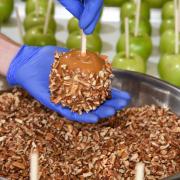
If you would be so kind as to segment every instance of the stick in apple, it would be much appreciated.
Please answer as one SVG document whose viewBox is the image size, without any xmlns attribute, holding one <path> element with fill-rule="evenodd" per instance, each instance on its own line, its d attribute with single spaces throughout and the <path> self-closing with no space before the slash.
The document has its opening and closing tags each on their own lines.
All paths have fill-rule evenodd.
<svg viewBox="0 0 180 180">
<path fill-rule="evenodd" d="M 140 163 L 142 162 L 138 163 L 137 164 L 135 170 L 136 171 L 135 176 L 135 180 L 144 180 L 144 170 L 145 166 L 144 163 Z"/>
<path fill-rule="evenodd" d="M 87 38 L 83 30 L 81 28 L 81 55 L 84 56 L 86 55 L 87 43 Z M 83 5 L 84 4 L 84 0 L 82 0 Z"/>
<path fill-rule="evenodd" d="M 175 20 L 175 54 L 178 54 L 179 52 L 179 21 L 178 23 L 179 19 L 179 13 L 178 6 L 179 8 L 178 3 L 178 1 L 176 0 L 174 0 L 174 6 Z"/>
<path fill-rule="evenodd" d="M 37 18 L 39 15 L 39 0 L 35 0 L 35 12 Z"/>
<path fill-rule="evenodd" d="M 38 154 L 37 150 L 33 150 L 30 157 L 30 180 L 38 180 L 39 178 L 39 163 L 38 160 L 39 162 L 38 158 Z"/>
<path fill-rule="evenodd" d="M 139 27 L 140 15 L 141 1 L 142 0 L 137 0 L 136 3 L 137 1 L 136 5 L 136 9 L 135 22 L 135 30 L 134 35 L 137 36 L 139 31 Z"/>
<path fill-rule="evenodd" d="M 48 6 L 46 15 L 44 27 L 43 34 L 46 34 L 48 30 L 49 21 L 51 14 L 52 4 L 53 6 L 53 0 L 49 0 L 48 2 Z"/>
<path fill-rule="evenodd" d="M 15 7 L 16 17 L 17 21 L 18 29 L 21 39 L 21 43 L 23 43 L 23 38 L 24 30 L 20 16 L 19 11 L 17 7 Z"/>
<path fill-rule="evenodd" d="M 86 55 L 86 51 L 87 41 L 86 36 L 83 31 L 82 29 L 81 31 L 82 38 L 81 47 L 81 52 L 82 56 L 85 56 Z"/>
<path fill-rule="evenodd" d="M 129 58 L 129 19 L 127 16 L 125 19 L 125 52 L 126 50 L 125 54 L 126 52 L 126 57 Z"/>
</svg>

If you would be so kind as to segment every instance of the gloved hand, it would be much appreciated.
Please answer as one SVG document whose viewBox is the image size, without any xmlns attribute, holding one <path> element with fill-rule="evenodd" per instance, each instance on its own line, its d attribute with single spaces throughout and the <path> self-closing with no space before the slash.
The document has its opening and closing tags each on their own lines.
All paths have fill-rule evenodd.
<svg viewBox="0 0 180 180">
<path fill-rule="evenodd" d="M 74 113 L 68 108 L 63 107 L 60 105 L 56 105 L 50 101 L 49 82 L 49 75 L 51 70 L 51 66 L 54 61 L 54 55 L 55 51 L 61 52 L 67 51 L 67 49 L 51 46 L 42 47 L 38 47 L 22 46 L 15 58 L 13 60 L 8 70 L 7 79 L 10 85 L 18 85 L 26 90 L 36 99 L 44 105 L 49 108 L 57 112 L 65 117 L 70 120 L 81 122 L 90 123 L 95 123 L 101 118 L 105 118 L 114 115 L 116 111 L 121 109 L 125 107 L 130 99 L 130 96 L 125 92 L 113 89 L 112 92 L 112 99 L 108 100 L 102 105 L 95 110 L 88 113 L 84 113 L 80 116 L 78 113 Z"/>
<path fill-rule="evenodd" d="M 70 13 L 78 19 L 79 19 L 79 24 L 80 28 L 84 30 L 84 33 L 89 34 L 91 34 L 94 30 L 99 19 L 101 12 L 101 10 L 103 6 L 103 0 L 58 0 Z"/>
</svg>

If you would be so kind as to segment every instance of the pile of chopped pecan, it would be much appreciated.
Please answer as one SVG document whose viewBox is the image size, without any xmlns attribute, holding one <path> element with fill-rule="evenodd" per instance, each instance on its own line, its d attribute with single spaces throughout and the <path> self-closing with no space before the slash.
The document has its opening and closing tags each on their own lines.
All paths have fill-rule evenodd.
<svg viewBox="0 0 180 180">
<path fill-rule="evenodd" d="M 29 179 L 29 158 L 32 147 L 36 145 L 39 152 L 40 174 L 40 179 L 52 179 L 56 180 L 63 179 L 120 179 L 129 180 L 134 179 L 135 171 L 135 166 L 137 162 L 143 162 L 145 165 L 145 178 L 150 180 L 159 179 L 180 172 L 180 118 L 167 109 L 163 109 L 155 106 L 148 106 L 137 108 L 129 108 L 117 113 L 117 115 L 109 119 L 103 120 L 97 124 L 82 124 L 69 121 L 44 107 L 38 102 L 32 98 L 25 92 L 19 89 L 13 89 L 11 92 L 0 94 L 0 177 L 5 177 L 9 179 Z"/>
</svg>

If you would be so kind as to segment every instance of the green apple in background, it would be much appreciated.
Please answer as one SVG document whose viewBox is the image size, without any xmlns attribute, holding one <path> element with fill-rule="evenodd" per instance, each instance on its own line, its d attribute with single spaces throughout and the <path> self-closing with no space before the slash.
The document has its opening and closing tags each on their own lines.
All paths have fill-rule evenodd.
<svg viewBox="0 0 180 180">
<path fill-rule="evenodd" d="M 148 3 L 151 8 L 161 8 L 164 4 L 165 3 L 171 0 L 143 0 Z"/>
<path fill-rule="evenodd" d="M 175 51 L 175 34 L 174 30 L 169 30 L 165 31 L 161 36 L 160 41 L 160 50 L 161 54 L 173 54 Z"/>
<path fill-rule="evenodd" d="M 131 18 L 129 19 L 133 19 L 135 18 L 136 10 L 136 3 L 135 5 L 134 0 L 130 0 L 132 1 L 128 1 L 123 4 L 121 8 L 121 20 L 123 20 L 127 17 Z M 142 2 L 141 5 L 140 15 L 140 19 L 149 20 L 150 16 L 150 10 L 149 6 L 146 2 Z"/>
<path fill-rule="evenodd" d="M 129 41 L 130 45 L 129 43 L 130 51 L 132 53 L 137 54 L 142 57 L 145 62 L 146 62 L 150 55 L 151 55 L 152 51 L 152 41 L 150 37 L 146 34 L 139 34 L 139 35 L 135 37 L 134 34 L 130 34 L 129 38 L 130 42 Z M 125 34 L 122 34 L 119 39 L 117 45 L 117 52 L 125 52 Z"/>
<path fill-rule="evenodd" d="M 26 17 L 24 21 L 24 27 L 26 31 L 32 28 L 32 27 L 39 26 L 39 25 L 43 26 L 45 23 L 46 16 L 42 13 L 40 13 L 37 17 L 36 14 L 37 13 L 33 12 L 28 15 Z M 49 25 L 48 28 L 52 30 L 54 33 L 56 30 L 56 23 L 53 17 L 50 17 Z"/>
<path fill-rule="evenodd" d="M 152 31 L 151 25 L 149 21 L 140 20 L 139 25 L 139 33 L 143 34 L 144 33 L 151 35 L 151 31 Z M 134 33 L 135 25 L 135 20 L 133 19 L 129 19 L 129 29 L 130 33 Z M 121 32 L 124 33 L 125 29 L 125 25 L 124 20 L 121 24 Z"/>
<path fill-rule="evenodd" d="M 87 36 L 87 49 L 91 51 L 97 52 L 101 52 L 102 48 L 102 42 L 100 37 L 97 33 L 93 33 L 93 34 Z M 79 49 L 81 48 L 81 33 L 78 31 L 74 31 L 76 32 L 70 33 L 66 43 L 67 48 L 72 49 L 76 48 Z"/>
<path fill-rule="evenodd" d="M 12 0 L 0 0 L 0 24 L 3 22 L 5 22 L 9 19 L 11 14 L 13 10 L 14 5 L 14 1 Z"/>
<path fill-rule="evenodd" d="M 150 7 L 154 8 L 158 8 L 162 7 L 163 3 L 163 0 L 143 0 L 146 2 L 150 5 Z"/>
<path fill-rule="evenodd" d="M 24 43 L 28 45 L 37 46 L 54 45 L 58 44 L 56 42 L 56 41 L 53 31 L 49 30 L 48 30 L 47 34 L 43 34 L 43 26 L 40 26 L 36 27 L 29 29 L 26 33 L 24 37 Z"/>
<path fill-rule="evenodd" d="M 174 30 L 175 28 L 175 26 L 174 19 L 164 19 L 161 24 L 160 29 L 160 34 L 161 34 L 168 30 Z"/>
<path fill-rule="evenodd" d="M 146 71 L 146 65 L 144 61 L 140 56 L 133 53 L 130 53 L 130 54 L 129 58 L 126 57 L 124 52 L 120 52 L 122 53 L 118 53 L 114 58 L 112 63 L 112 67 L 114 68 L 126 70 L 139 72 L 141 73 L 145 73 Z"/>
<path fill-rule="evenodd" d="M 158 67 L 159 73 L 161 78 L 166 81 L 176 86 L 180 87 L 180 54 L 165 54 L 161 57 Z"/>
<path fill-rule="evenodd" d="M 69 20 L 68 25 L 68 32 L 71 33 L 75 31 L 79 31 L 80 30 L 79 23 L 78 19 L 74 17 L 73 17 Z M 97 33 L 99 33 L 101 29 L 101 25 L 100 22 L 98 22 L 94 31 Z"/>
<path fill-rule="evenodd" d="M 26 0 L 26 14 L 28 14 L 35 11 L 35 6 L 36 0 Z M 46 14 L 48 5 L 48 0 L 39 0 L 39 12 Z M 51 14 L 54 14 L 55 9 L 54 2 L 53 5 L 52 9 Z"/>
<path fill-rule="evenodd" d="M 174 19 L 174 1 L 170 1 L 166 3 L 165 3 L 162 9 L 162 17 L 163 21 L 165 19 Z"/>
<path fill-rule="evenodd" d="M 104 4 L 107 6 L 115 6 L 119 7 L 127 0 L 104 0 Z"/>
</svg>

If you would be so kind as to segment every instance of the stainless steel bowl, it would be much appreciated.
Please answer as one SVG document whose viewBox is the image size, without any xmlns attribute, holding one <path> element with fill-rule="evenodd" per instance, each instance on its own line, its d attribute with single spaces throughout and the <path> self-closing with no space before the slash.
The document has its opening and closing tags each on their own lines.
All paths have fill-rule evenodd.
<svg viewBox="0 0 180 180">
<path fill-rule="evenodd" d="M 175 113 L 179 116 L 180 116 L 180 89 L 169 84 L 156 78 L 138 73 L 127 71 L 114 70 L 113 72 L 115 76 L 113 80 L 113 87 L 129 92 L 132 97 L 132 102 L 131 100 L 130 106 L 136 106 L 151 105 L 155 105 L 163 107 L 167 107 L 169 108 Z M 180 180 L 180 173 L 170 177 L 165 178 L 162 180 Z M 8 179 L 1 178 L 0 176 L 0 180 L 6 180 Z M 4 91 L 0 91 L 1 94 Z"/>
<path fill-rule="evenodd" d="M 156 78 L 138 73 L 127 71 L 114 70 L 114 74 L 115 76 L 113 80 L 113 87 L 115 87 L 122 90 L 128 91 L 132 97 L 132 100 L 130 106 L 135 106 L 152 105 L 152 104 L 163 107 L 167 107 L 169 108 L 175 113 L 179 116 L 180 116 L 180 89 L 169 84 Z"/>
</svg>

